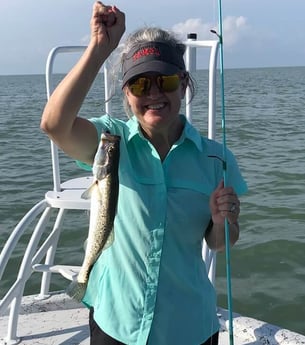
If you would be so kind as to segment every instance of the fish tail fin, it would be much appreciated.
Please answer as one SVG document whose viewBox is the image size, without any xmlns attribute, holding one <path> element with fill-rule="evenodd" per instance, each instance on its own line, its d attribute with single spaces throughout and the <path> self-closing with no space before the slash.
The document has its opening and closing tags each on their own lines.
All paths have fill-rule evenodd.
<svg viewBox="0 0 305 345">
<path fill-rule="evenodd" d="M 66 290 L 66 294 L 70 297 L 77 301 L 77 302 L 81 302 L 85 294 L 86 289 L 87 287 L 87 283 L 81 283 L 77 281 L 72 281 L 69 285 Z"/>
</svg>

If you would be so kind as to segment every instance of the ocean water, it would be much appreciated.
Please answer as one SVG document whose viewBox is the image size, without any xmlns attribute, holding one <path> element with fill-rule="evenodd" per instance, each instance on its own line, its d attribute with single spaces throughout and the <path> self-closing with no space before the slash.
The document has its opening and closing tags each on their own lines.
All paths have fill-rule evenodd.
<svg viewBox="0 0 305 345">
<path fill-rule="evenodd" d="M 291 330 L 305 334 L 305 135 L 305 67 L 285 68 L 238 69 L 225 71 L 225 81 L 227 145 L 235 154 L 249 187 L 249 193 L 241 198 L 240 239 L 231 251 L 233 309 L 238 313 L 263 320 Z M 46 100 L 44 76 L 40 75 L 25 76 L 0 76 L 0 179 L 1 183 L 0 204 L 0 250 L 18 222 L 35 204 L 44 198 L 44 193 L 52 188 L 52 180 L 49 139 L 39 130 L 40 117 Z M 81 247 L 86 235 L 88 223 L 88 213 L 71 211 L 65 219 L 56 261 L 79 265 L 82 259 Z M 206 134 L 207 114 L 207 71 L 199 71 L 194 74 L 198 90 L 193 102 L 194 108 L 193 122 Z M 0 283 L 0 299 L 15 279 L 17 266 L 22 258 L 29 236 L 28 231 L 21 239 Z M 81 111 L 87 117 L 104 114 L 101 83 L 98 79 Z M 225 254 L 220 253 L 217 259 L 217 272 L 216 285 L 219 305 L 227 307 L 226 286 Z M 85 174 L 68 158 L 61 153 L 62 179 L 65 180 Z M 38 274 L 34 274 L 26 286 L 26 293 L 36 293 L 40 287 L 37 282 Z M 114 97 L 112 116 L 124 117 L 119 95 Z M 57 276 L 52 284 L 53 288 L 64 288 L 68 282 Z M 222 141 L 220 116 L 218 116 L 216 140 Z"/>
</svg>

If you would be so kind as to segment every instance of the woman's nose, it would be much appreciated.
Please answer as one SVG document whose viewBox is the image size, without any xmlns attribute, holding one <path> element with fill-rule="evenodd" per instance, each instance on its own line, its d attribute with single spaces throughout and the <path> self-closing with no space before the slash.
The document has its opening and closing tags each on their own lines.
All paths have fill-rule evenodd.
<svg viewBox="0 0 305 345">
<path fill-rule="evenodd" d="M 159 95 L 161 92 L 157 84 L 156 80 L 151 79 L 153 80 L 151 80 L 151 85 L 150 89 L 148 93 L 149 96 L 152 96 Z"/>
</svg>

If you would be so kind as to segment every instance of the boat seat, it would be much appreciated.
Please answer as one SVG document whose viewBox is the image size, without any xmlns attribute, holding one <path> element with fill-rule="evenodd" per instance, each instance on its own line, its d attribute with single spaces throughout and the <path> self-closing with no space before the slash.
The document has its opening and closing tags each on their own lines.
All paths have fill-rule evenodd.
<svg viewBox="0 0 305 345">
<path fill-rule="evenodd" d="M 68 180 L 60 185 L 61 191 L 49 191 L 45 194 L 45 198 L 50 206 L 54 208 L 76 210 L 90 210 L 90 200 L 84 199 L 82 197 L 83 192 L 91 185 L 93 177 L 91 176 L 86 176 Z M 61 274 L 65 278 L 71 281 L 75 280 L 80 270 L 80 266 L 62 265 L 36 264 L 32 266 L 33 271 L 37 272 L 48 273 L 56 273 Z M 84 244 L 84 250 L 86 245 L 86 240 Z"/>
<path fill-rule="evenodd" d="M 82 177 L 69 180 L 61 184 L 61 191 L 48 191 L 45 195 L 45 197 L 50 206 L 56 208 L 71 209 L 86 210 L 90 209 L 90 200 L 86 200 L 81 197 L 83 192 L 91 185 L 92 181 L 92 176 L 85 176 L 87 177 Z"/>
<path fill-rule="evenodd" d="M 52 265 L 40 264 L 36 264 L 32 267 L 35 272 L 41 272 L 58 273 L 60 274 L 67 279 L 71 281 L 77 280 L 76 279 L 76 278 L 80 270 L 80 266 L 59 265 Z"/>
</svg>

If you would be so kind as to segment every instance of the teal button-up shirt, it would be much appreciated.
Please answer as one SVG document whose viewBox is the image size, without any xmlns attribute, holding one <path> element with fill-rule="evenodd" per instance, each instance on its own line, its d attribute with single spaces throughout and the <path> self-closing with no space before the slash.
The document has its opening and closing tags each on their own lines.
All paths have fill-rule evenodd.
<svg viewBox="0 0 305 345">
<path fill-rule="evenodd" d="M 133 118 L 126 122 L 104 116 L 92 119 L 99 135 L 104 129 L 121 136 L 121 146 L 119 172 L 120 181 L 118 207 L 114 225 L 115 238 L 112 246 L 105 250 L 95 264 L 91 272 L 87 289 L 83 302 L 88 306 L 94 306 L 94 317 L 101 329 L 112 337 L 128 345 L 200 345 L 219 329 L 216 311 L 216 298 L 214 289 L 208 278 L 205 265 L 202 259 L 202 244 L 207 226 L 211 218 L 209 206 L 209 198 L 223 176 L 221 159 L 223 146 L 202 136 L 182 115 L 185 126 L 181 137 L 173 146 L 163 162 L 150 142 L 144 138 L 139 128 L 137 120 Z M 244 193 L 247 188 L 232 153 L 228 150 L 227 157 L 228 184 L 233 186 L 238 194 Z"/>
</svg>

